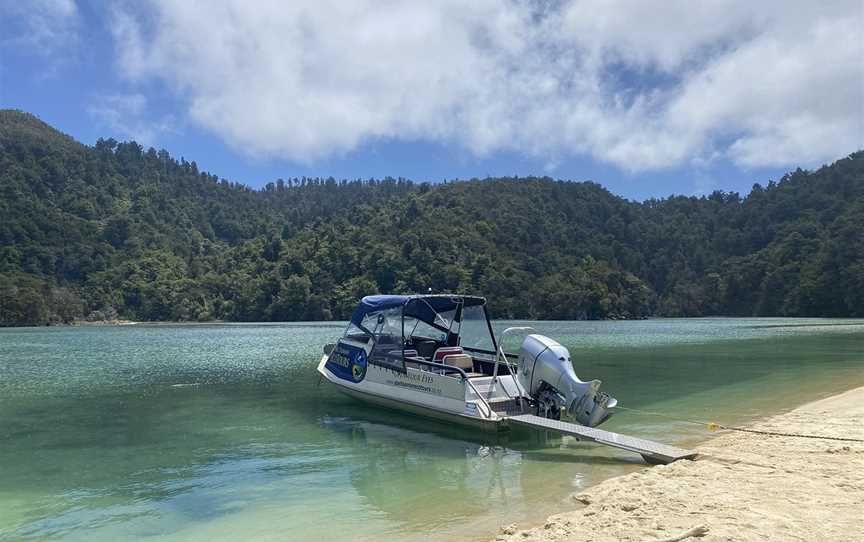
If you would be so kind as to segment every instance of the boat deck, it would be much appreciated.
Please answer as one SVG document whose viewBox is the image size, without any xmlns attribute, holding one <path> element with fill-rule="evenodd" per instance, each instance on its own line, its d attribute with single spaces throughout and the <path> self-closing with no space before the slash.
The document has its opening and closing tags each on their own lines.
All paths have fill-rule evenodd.
<svg viewBox="0 0 864 542">
<path fill-rule="evenodd" d="M 693 451 L 667 445 L 653 441 L 571 423 L 559 421 L 528 414 L 506 416 L 507 422 L 536 429 L 552 431 L 576 437 L 576 438 L 630 451 L 640 454 L 648 463 L 667 464 L 680 459 L 692 459 L 698 454 Z"/>
</svg>

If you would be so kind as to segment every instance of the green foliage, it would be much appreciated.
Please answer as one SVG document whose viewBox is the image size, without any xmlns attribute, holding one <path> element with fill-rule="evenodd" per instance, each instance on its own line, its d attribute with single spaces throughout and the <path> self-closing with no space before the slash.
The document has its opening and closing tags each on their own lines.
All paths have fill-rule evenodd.
<svg viewBox="0 0 864 542">
<path fill-rule="evenodd" d="M 31 286 L 20 286 L 8 280 L 4 280 L 0 287 L 0 322 L 18 325 L 43 325 L 48 322 L 48 309 L 44 298 L 38 289 Z"/>
<path fill-rule="evenodd" d="M 0 325 L 31 325 L 89 319 L 282 321 L 347 318 L 360 296 L 374 293 L 448 291 L 487 295 L 494 317 L 580 319 L 721 315 L 864 316 L 864 153 L 858 153 L 814 172 L 796 171 L 764 187 L 757 185 L 747 197 L 719 191 L 705 198 L 679 197 L 636 203 L 614 196 L 597 184 L 554 181 L 548 178 L 500 178 L 420 186 L 403 179 L 338 181 L 318 178 L 280 179 L 259 191 L 199 171 L 196 164 L 134 143 L 100 139 L 93 148 L 82 145 L 24 112 L 0 111 Z"/>
</svg>

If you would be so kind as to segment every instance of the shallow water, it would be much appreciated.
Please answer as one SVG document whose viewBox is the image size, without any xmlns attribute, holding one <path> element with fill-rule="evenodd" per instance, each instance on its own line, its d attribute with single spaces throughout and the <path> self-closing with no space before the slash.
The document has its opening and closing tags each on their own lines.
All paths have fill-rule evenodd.
<svg viewBox="0 0 864 542">
<path fill-rule="evenodd" d="M 314 369 L 323 345 L 339 336 L 343 324 L 302 324 L 145 326 L 0 330 L 0 540 L 289 540 L 408 540 L 491 539 L 500 524 L 535 522 L 566 507 L 567 494 L 606 478 L 645 467 L 631 454 L 519 430 L 498 439 L 427 420 L 366 407 L 319 383 Z M 864 384 L 864 321 L 784 319 L 688 319 L 627 322 L 528 322 L 571 349 L 578 376 L 601 379 L 622 406 L 663 412 L 678 418 L 738 423 Z M 702 427 L 667 418 L 620 412 L 603 427 L 670 443 L 692 444 L 710 435 Z M 497 327 L 524 323 L 500 322 Z"/>
</svg>

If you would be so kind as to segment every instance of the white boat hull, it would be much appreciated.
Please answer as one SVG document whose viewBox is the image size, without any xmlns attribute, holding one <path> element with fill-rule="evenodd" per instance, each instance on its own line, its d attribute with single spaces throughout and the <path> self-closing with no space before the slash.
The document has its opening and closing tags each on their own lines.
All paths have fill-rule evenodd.
<svg viewBox="0 0 864 542">
<path fill-rule="evenodd" d="M 363 379 L 358 383 L 340 377 L 329 370 L 326 365 L 327 356 L 323 356 L 318 366 L 318 373 L 340 391 L 354 398 L 403 412 L 449 421 L 489 431 L 498 431 L 506 426 L 505 419 L 493 411 L 484 403 L 478 399 L 472 400 L 476 395 L 463 379 L 438 374 L 409 367 L 404 374 L 385 368 L 370 364 Z"/>
</svg>

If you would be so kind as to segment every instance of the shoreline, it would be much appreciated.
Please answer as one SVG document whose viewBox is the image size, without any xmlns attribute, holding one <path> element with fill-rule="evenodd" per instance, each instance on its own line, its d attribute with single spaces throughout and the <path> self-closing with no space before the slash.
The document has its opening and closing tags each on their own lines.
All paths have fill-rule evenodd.
<svg viewBox="0 0 864 542">
<path fill-rule="evenodd" d="M 493 320 L 503 322 L 534 321 L 546 323 L 567 322 L 629 322 L 652 321 L 699 320 L 726 319 L 731 320 L 741 319 L 754 320 L 782 319 L 787 320 L 831 320 L 826 323 L 812 322 L 800 323 L 764 324 L 750 326 L 759 329 L 829 328 L 834 327 L 857 327 L 864 326 L 864 318 L 856 317 L 840 317 L 806 316 L 795 317 L 771 316 L 742 317 L 723 315 L 713 315 L 694 317 L 676 317 L 650 316 L 638 318 L 610 318 L 590 320 L 534 320 L 523 318 L 505 318 Z M 345 324 L 347 320 L 312 320 L 278 321 L 206 320 L 167 320 L 143 321 L 118 318 L 107 320 L 96 320 L 76 319 L 69 322 L 51 322 L 40 325 L 0 325 L 0 329 L 10 329 L 56 327 L 125 326 L 131 325 L 164 326 L 183 325 L 264 325 L 295 324 Z"/>
<path fill-rule="evenodd" d="M 694 448 L 699 454 L 696 460 L 652 467 L 606 480 L 571 496 L 572 509 L 548 517 L 543 525 L 532 527 L 509 525 L 500 529 L 496 542 L 564 542 L 661 541 L 696 540 L 703 541 L 822 540 L 841 541 L 864 540 L 864 525 L 861 521 L 861 512 L 864 508 L 864 443 L 766 435 L 734 431 L 723 431 Z M 790 411 L 753 422 L 747 428 L 785 433 L 796 433 L 864 439 L 864 386 L 801 405 Z"/>
<path fill-rule="evenodd" d="M 93 327 L 106 326 L 120 326 L 137 325 L 141 323 L 137 321 L 121 319 L 116 319 L 114 320 L 96 320 L 92 321 L 84 320 L 76 320 L 66 324 L 58 324 L 53 327 L 88 327 L 95 326 Z"/>
</svg>

